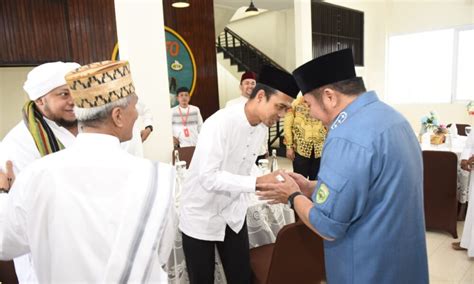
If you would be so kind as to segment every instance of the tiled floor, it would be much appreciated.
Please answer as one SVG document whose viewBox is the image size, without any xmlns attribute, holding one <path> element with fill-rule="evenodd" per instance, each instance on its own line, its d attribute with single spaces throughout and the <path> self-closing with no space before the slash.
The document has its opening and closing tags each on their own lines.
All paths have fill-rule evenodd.
<svg viewBox="0 0 474 284">
<path fill-rule="evenodd" d="M 460 241 L 460 239 L 453 239 L 450 234 L 442 232 L 427 232 L 426 234 L 428 258 L 430 279 L 430 283 L 435 284 L 446 284 L 457 283 L 474 284 L 474 258 L 468 258 L 466 251 L 456 251 L 451 248 L 451 242 Z M 278 163 L 280 168 L 291 171 L 292 169 L 291 161 L 285 158 L 278 157 Z M 464 222 L 458 222 L 458 236 L 461 237 L 463 228 Z"/>
</svg>

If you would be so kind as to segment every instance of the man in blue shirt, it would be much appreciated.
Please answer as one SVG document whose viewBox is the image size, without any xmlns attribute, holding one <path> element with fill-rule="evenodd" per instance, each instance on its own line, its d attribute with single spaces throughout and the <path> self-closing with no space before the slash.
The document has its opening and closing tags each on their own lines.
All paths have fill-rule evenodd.
<svg viewBox="0 0 474 284">
<path fill-rule="evenodd" d="M 297 68 L 293 73 L 313 116 L 319 119 L 328 127 L 329 131 L 323 150 L 318 181 L 309 181 L 297 174 L 281 174 L 286 180 L 279 185 L 264 185 L 259 195 L 274 202 L 289 202 L 306 225 L 325 239 L 325 264 L 328 283 L 429 283 L 423 210 L 422 179 L 423 175 L 421 150 L 413 130 L 404 117 L 392 108 L 379 100 L 375 92 L 367 92 L 361 78 L 356 77 L 351 49 L 346 49 L 317 58 Z"/>
</svg>

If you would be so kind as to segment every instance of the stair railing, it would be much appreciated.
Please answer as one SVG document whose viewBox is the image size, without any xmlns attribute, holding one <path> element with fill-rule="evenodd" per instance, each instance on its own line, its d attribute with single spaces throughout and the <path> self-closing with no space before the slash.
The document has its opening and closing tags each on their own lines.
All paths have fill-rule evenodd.
<svg viewBox="0 0 474 284">
<path fill-rule="evenodd" d="M 218 38 L 216 43 L 218 51 L 222 51 L 245 70 L 258 72 L 263 64 L 269 65 L 282 70 L 286 70 L 285 69 L 262 52 L 238 35 L 227 27 L 223 31 Z"/>
<path fill-rule="evenodd" d="M 238 35 L 230 29 L 226 27 L 216 40 L 216 47 L 218 52 L 223 52 L 225 56 L 229 58 L 238 65 L 240 70 L 252 71 L 258 72 L 264 64 L 269 65 L 282 70 L 286 70 L 285 69 L 262 52 Z M 285 156 L 286 150 L 285 145 L 283 145 L 283 119 L 281 119 L 273 126 L 268 129 L 268 148 L 270 154 L 273 146 L 276 141 L 279 140 L 279 146 L 277 149 L 278 156 Z"/>
</svg>

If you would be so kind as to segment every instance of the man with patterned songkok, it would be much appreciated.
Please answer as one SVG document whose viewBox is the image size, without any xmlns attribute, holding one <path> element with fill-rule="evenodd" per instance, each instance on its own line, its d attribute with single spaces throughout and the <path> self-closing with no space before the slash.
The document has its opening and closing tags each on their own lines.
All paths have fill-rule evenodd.
<svg viewBox="0 0 474 284">
<path fill-rule="evenodd" d="M 73 109 L 73 101 L 71 97 L 64 78 L 65 74 L 74 69 L 80 67 L 78 63 L 52 62 L 35 67 L 28 73 L 24 88 L 28 95 L 29 99 L 23 108 L 23 120 L 7 133 L 2 142 L 3 154 L 0 158 L 0 165 L 4 165 L 6 160 L 12 160 L 16 175 L 35 160 L 69 146 L 74 140 L 77 133 L 77 124 Z M 30 254 L 15 259 L 15 269 L 20 283 L 33 283 L 37 282 Z"/>
<path fill-rule="evenodd" d="M 120 142 L 127 141 L 132 138 L 132 129 L 137 116 L 136 104 L 137 100 L 128 62 L 124 61 L 113 62 L 106 61 L 81 67 L 67 74 L 66 79 L 72 98 L 80 132 L 72 145 L 65 149 L 47 156 L 34 162 L 17 176 L 9 194 L 0 194 L 0 259 L 8 259 L 31 252 L 38 280 L 43 283 L 86 283 L 167 282 L 167 276 L 161 267 L 167 262 L 171 251 L 176 228 L 172 197 L 174 186 L 174 171 L 171 165 L 151 162 L 131 155 L 120 147 Z"/>
<path fill-rule="evenodd" d="M 292 76 L 288 73 L 266 65 L 261 71 L 259 81 L 246 104 L 237 104 L 220 110 L 207 119 L 203 124 L 187 176 L 183 184 L 180 203 L 180 221 L 179 226 L 182 233 L 186 265 L 191 283 L 214 283 L 214 254 L 217 247 L 225 272 L 227 283 L 251 283 L 248 231 L 246 221 L 249 194 L 255 193 L 257 183 L 270 182 L 279 182 L 276 178 L 277 172 L 258 177 L 250 176 L 260 147 L 263 143 L 268 127 L 276 123 L 286 112 L 299 91 Z"/>
<path fill-rule="evenodd" d="M 284 133 L 286 149 L 286 155 L 293 163 L 293 171 L 302 175 L 312 180 L 316 180 L 317 175 L 319 171 L 322 150 L 327 132 L 321 121 L 310 116 L 309 107 L 305 101 L 303 96 L 296 98 L 292 104 L 292 108 L 286 113 L 284 120 Z"/>
</svg>

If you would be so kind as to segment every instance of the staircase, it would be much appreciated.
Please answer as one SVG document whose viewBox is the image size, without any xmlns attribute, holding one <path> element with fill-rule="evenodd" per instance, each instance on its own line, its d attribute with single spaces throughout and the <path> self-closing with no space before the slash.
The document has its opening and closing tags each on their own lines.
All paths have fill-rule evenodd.
<svg viewBox="0 0 474 284">
<path fill-rule="evenodd" d="M 216 48 L 218 53 L 222 52 L 225 59 L 230 59 L 231 65 L 237 65 L 238 71 L 240 72 L 249 71 L 253 71 L 257 73 L 260 71 L 263 65 L 269 65 L 282 70 L 286 70 L 285 69 L 252 45 L 246 41 L 230 29 L 226 27 L 222 33 L 218 37 L 216 41 Z M 269 133 L 268 146 L 270 155 L 273 148 L 277 150 L 277 155 L 284 157 L 286 156 L 286 149 L 283 143 L 283 118 L 273 126 L 269 128 Z"/>
<path fill-rule="evenodd" d="M 223 52 L 225 58 L 229 58 L 232 65 L 237 65 L 239 72 L 250 71 L 259 72 L 263 65 L 269 65 L 282 70 L 286 70 L 274 61 L 242 38 L 230 29 L 226 27 L 222 33 L 219 36 L 216 41 L 217 52 Z"/>
</svg>

